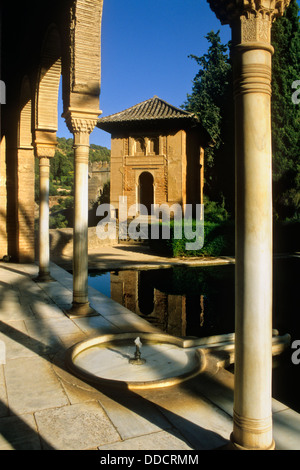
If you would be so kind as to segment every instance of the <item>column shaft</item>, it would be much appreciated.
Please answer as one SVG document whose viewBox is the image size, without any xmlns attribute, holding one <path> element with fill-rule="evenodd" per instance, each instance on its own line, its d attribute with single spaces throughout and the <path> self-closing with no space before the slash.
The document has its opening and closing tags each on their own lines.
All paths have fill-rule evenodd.
<svg viewBox="0 0 300 470">
<path fill-rule="evenodd" d="M 74 135 L 74 161 L 75 165 L 74 204 L 74 232 L 73 255 L 73 303 L 85 305 L 88 303 L 88 168 L 89 146 L 89 134 L 78 133 Z"/>
<path fill-rule="evenodd" d="M 70 109 L 63 115 L 70 131 L 74 136 L 74 219 L 73 242 L 73 303 L 71 308 L 66 312 L 68 316 L 86 316 L 97 315 L 97 312 L 89 305 L 88 296 L 88 172 L 89 150 L 89 136 L 97 123 L 97 116 L 102 112 L 98 111 L 96 112 L 83 109 L 68 108 Z"/>
<path fill-rule="evenodd" d="M 39 280 L 46 280 L 50 278 L 50 254 L 49 231 L 49 185 L 50 165 L 50 161 L 48 157 L 39 157 L 39 276 Z"/>
<path fill-rule="evenodd" d="M 235 59 L 235 104 L 236 126 L 236 305 L 236 331 L 234 425 L 232 439 L 235 444 L 243 448 L 262 449 L 273 448 L 272 432 L 271 388 L 272 366 L 272 189 L 271 116 L 270 107 L 271 87 L 271 46 L 264 48 L 245 46 L 237 47 Z"/>
<path fill-rule="evenodd" d="M 208 0 L 211 7 L 223 24 L 229 24 L 232 29 L 232 37 L 234 69 L 236 157 L 236 289 L 235 312 L 236 317 L 235 356 L 235 390 L 233 415 L 234 421 L 231 439 L 236 449 L 274 449 L 272 433 L 272 395 L 271 391 L 272 365 L 272 172 L 271 129 L 271 60 L 273 49 L 271 45 L 271 25 L 276 18 L 282 16 L 291 0 Z"/>
</svg>

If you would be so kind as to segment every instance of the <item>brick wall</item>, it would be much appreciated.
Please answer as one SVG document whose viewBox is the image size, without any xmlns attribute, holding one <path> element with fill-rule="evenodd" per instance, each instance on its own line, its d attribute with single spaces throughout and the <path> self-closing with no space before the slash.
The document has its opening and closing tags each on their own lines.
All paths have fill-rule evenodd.
<svg viewBox="0 0 300 470">
<path fill-rule="evenodd" d="M 33 149 L 18 149 L 18 167 L 17 171 L 18 177 L 18 204 L 17 223 L 18 229 L 17 233 L 18 239 L 18 262 L 33 262 L 35 257 L 34 248 L 34 214 L 35 210 L 34 197 L 35 175 L 34 170 L 34 154 Z"/>
<path fill-rule="evenodd" d="M 3 137 L 0 148 L 0 258 L 7 254 L 7 242 L 6 219 L 7 205 L 6 188 L 6 166 L 5 155 L 6 149 L 5 142 L 5 138 Z"/>
</svg>

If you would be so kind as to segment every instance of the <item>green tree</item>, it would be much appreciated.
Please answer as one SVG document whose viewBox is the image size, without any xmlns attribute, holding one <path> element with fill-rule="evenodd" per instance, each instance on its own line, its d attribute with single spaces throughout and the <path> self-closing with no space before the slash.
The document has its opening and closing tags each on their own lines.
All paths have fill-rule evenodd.
<svg viewBox="0 0 300 470">
<path fill-rule="evenodd" d="M 185 110 L 195 113 L 210 136 L 215 145 L 205 148 L 205 193 L 207 198 L 215 201 L 233 215 L 234 211 L 234 119 L 232 85 L 232 70 L 229 51 L 231 46 L 221 44 L 220 33 L 211 31 L 206 37 L 209 43 L 208 52 L 200 57 L 193 55 L 188 56 L 196 61 L 200 68 L 193 81 L 192 93 L 187 95 L 187 99 L 183 106 Z"/>
<path fill-rule="evenodd" d="M 53 179 L 57 179 L 62 180 L 62 177 L 66 176 L 71 172 L 73 171 L 73 160 L 72 155 L 66 155 L 59 150 L 55 151 L 55 155 L 51 160 L 51 174 L 53 178 Z"/>
<path fill-rule="evenodd" d="M 89 159 L 91 162 L 100 161 L 110 161 L 110 150 L 105 147 L 100 146 L 93 144 L 91 144 L 90 147 L 89 155 Z"/>
<path fill-rule="evenodd" d="M 300 40 L 299 7 L 296 0 L 292 0 L 283 17 L 277 19 L 272 28 L 272 43 L 275 50 L 272 67 L 272 126 L 274 214 L 276 219 L 283 220 L 300 218 L 300 163 L 299 159 L 300 145 L 300 104 L 293 103 L 292 98 L 293 90 L 292 85 L 295 81 L 300 80 Z M 217 207 L 224 208 L 233 215 L 234 209 L 234 108 L 232 86 L 232 70 L 230 58 L 230 43 L 226 45 L 221 44 L 219 33 L 210 32 L 206 37 L 210 45 L 207 53 L 201 57 L 189 56 L 199 63 L 200 69 L 193 81 L 192 93 L 187 96 L 187 100 L 183 107 L 187 110 L 196 113 L 215 143 L 214 147 L 205 149 L 205 193 L 209 200 L 217 202 Z"/>
<path fill-rule="evenodd" d="M 296 219 L 300 217 L 300 161 L 299 157 L 300 149 L 300 105 L 293 102 L 292 97 L 293 91 L 292 86 L 293 82 L 300 79 L 300 35 L 299 8 L 296 0 L 292 0 L 289 7 L 282 18 L 277 19 L 272 28 L 272 41 L 275 51 L 273 58 L 272 101 L 272 128 L 274 199 L 274 207 L 275 217 L 281 219 Z"/>
</svg>

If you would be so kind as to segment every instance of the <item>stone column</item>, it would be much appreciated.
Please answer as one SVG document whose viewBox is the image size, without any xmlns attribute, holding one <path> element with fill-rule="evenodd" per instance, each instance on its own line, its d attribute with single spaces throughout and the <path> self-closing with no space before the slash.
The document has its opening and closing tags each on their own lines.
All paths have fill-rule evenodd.
<svg viewBox="0 0 300 470">
<path fill-rule="evenodd" d="M 54 157 L 57 143 L 56 140 L 56 134 L 51 132 L 43 133 L 42 140 L 40 140 L 40 132 L 36 131 L 35 149 L 36 155 L 39 160 L 39 239 L 38 243 L 39 259 L 39 274 L 35 281 L 42 282 L 49 282 L 53 280 L 50 274 L 50 249 L 49 226 L 49 187 L 50 165 L 50 159 Z"/>
<path fill-rule="evenodd" d="M 235 377 L 232 444 L 237 449 L 273 449 L 275 446 L 272 435 L 272 394 L 271 389 L 272 367 L 272 162 L 271 139 L 271 60 L 273 49 L 270 43 L 271 24 L 276 17 L 283 14 L 290 0 L 208 0 L 212 8 L 223 23 L 230 24 L 232 29 L 234 76 L 236 153 L 236 296 L 235 314 L 236 318 L 235 365 Z"/>
<path fill-rule="evenodd" d="M 89 316 L 96 313 L 90 305 L 88 298 L 88 172 L 89 150 L 89 135 L 97 124 L 97 115 L 91 115 L 87 112 L 73 110 L 71 109 L 65 116 L 67 124 L 74 137 L 74 219 L 73 242 L 73 301 L 72 308 L 66 313 L 70 316 Z"/>
</svg>

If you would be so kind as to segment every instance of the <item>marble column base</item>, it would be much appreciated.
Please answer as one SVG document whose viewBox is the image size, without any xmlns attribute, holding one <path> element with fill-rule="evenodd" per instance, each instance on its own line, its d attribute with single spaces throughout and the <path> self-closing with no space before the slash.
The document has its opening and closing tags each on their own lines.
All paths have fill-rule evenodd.
<svg viewBox="0 0 300 470">
<path fill-rule="evenodd" d="M 36 282 L 54 282 L 57 280 L 53 278 L 52 277 L 49 272 L 40 272 L 37 277 L 36 276 L 33 280 Z"/>
<path fill-rule="evenodd" d="M 99 316 L 98 315 L 100 314 L 94 310 L 87 301 L 87 303 L 79 303 L 73 302 L 72 307 L 69 309 L 64 311 L 69 318 L 76 317 Z"/>
<path fill-rule="evenodd" d="M 231 441 L 226 444 L 214 450 L 223 451 L 233 451 L 244 450 L 248 451 L 255 450 L 275 450 L 275 443 L 273 440 L 271 446 L 268 448 L 261 449 L 255 448 L 250 448 L 241 446 Z"/>
<path fill-rule="evenodd" d="M 268 450 L 275 450 L 275 442 L 273 439 L 269 447 L 265 448 L 257 448 L 245 447 L 238 444 L 233 441 L 233 435 L 232 433 L 230 437 L 230 441 L 227 445 L 228 449 L 227 450 Z"/>
</svg>

